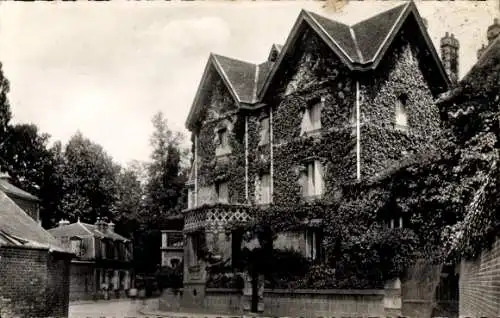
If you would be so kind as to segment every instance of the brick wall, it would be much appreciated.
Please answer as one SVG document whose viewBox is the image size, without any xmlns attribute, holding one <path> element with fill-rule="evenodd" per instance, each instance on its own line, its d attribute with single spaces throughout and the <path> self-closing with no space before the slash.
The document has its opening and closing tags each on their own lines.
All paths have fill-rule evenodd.
<svg viewBox="0 0 500 318">
<path fill-rule="evenodd" d="M 39 317 L 68 317 L 68 295 L 69 289 L 68 268 L 69 260 L 62 256 L 60 259 L 57 254 L 49 254 L 47 250 L 37 249 L 31 249 L 16 247 L 0 247 L 0 254 L 0 296 L 9 301 L 9 310 L 20 316 Z"/>
<path fill-rule="evenodd" d="M 460 265 L 459 292 L 459 317 L 495 317 L 500 316 L 500 240 L 497 239 L 490 250 L 483 251 L 479 257 L 472 261 L 467 261 L 463 260 Z"/>
</svg>

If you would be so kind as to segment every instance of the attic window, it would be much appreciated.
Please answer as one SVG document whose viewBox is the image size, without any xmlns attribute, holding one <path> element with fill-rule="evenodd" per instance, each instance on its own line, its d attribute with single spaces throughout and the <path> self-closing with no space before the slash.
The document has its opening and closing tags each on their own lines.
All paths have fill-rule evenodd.
<svg viewBox="0 0 500 318">
<path fill-rule="evenodd" d="M 406 131 L 407 131 L 408 127 L 408 121 L 407 104 L 408 98 L 407 94 L 402 94 L 400 95 L 399 95 L 396 101 L 395 110 L 395 128 L 399 130 Z"/>
</svg>

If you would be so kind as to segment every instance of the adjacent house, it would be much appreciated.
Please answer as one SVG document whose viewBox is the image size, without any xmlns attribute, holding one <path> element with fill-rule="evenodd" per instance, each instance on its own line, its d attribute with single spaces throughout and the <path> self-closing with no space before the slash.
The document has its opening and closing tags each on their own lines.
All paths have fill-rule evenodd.
<svg viewBox="0 0 500 318">
<path fill-rule="evenodd" d="M 122 297 L 128 295 L 128 290 L 133 286 L 133 247 L 131 241 L 115 232 L 113 223 L 107 223 L 100 219 L 94 224 L 89 224 L 78 221 L 72 224 L 64 220 L 60 221 L 58 227 L 48 230 L 66 248 L 72 251 L 77 257 L 71 261 L 70 272 L 70 300 L 95 299 L 103 297 L 102 293 L 104 285 L 109 290 L 111 297 Z"/>
<path fill-rule="evenodd" d="M 39 207 L 40 199 L 33 195 L 17 187 L 10 183 L 10 177 L 8 173 L 0 173 L 0 191 L 2 191 L 6 194 L 20 207 L 34 219 L 37 223 L 41 224 L 39 212 Z"/>
<path fill-rule="evenodd" d="M 430 40 L 425 24 L 413 1 L 398 6 L 353 25 L 346 25 L 308 11 L 301 12 L 284 45 L 272 44 L 267 61 L 255 64 L 215 54 L 210 55 L 186 123 L 187 128 L 192 132 L 193 158 L 189 183 L 189 207 L 184 213 L 186 242 L 184 256 L 184 304 L 196 306 L 203 302 L 206 281 L 205 260 L 200 257 L 205 247 L 220 259 L 230 259 L 235 262 L 241 246 L 241 233 L 227 233 L 224 226 L 230 222 L 249 220 L 248 206 L 293 205 L 300 209 L 310 202 L 333 202 L 340 194 L 340 185 L 373 177 L 428 144 L 440 127 L 440 115 L 435 100 L 458 79 L 458 41 L 453 34 L 446 34 L 441 41 L 441 58 Z M 318 220 L 303 220 L 309 226 L 304 231 L 281 234 L 274 245 L 296 249 L 309 259 L 316 259 L 320 254 Z M 404 218 L 392 221 L 393 226 L 404 226 Z"/>
<path fill-rule="evenodd" d="M 36 208 L 28 212 L 22 208 L 36 206 L 37 199 L 29 194 L 9 184 L 4 174 L 0 182 L 0 317 L 68 317 L 69 291 L 69 271 L 70 261 L 73 255 L 64 248 L 52 235 L 42 228 L 38 221 L 38 213 Z"/>
<path fill-rule="evenodd" d="M 184 252 L 184 236 L 182 231 L 183 225 L 183 219 L 182 215 L 179 216 L 171 217 L 161 232 L 161 267 L 167 267 L 174 268 L 181 265 L 183 260 Z"/>
<path fill-rule="evenodd" d="M 488 45 L 481 48 L 478 52 L 478 61 L 461 81 L 459 86 L 440 101 L 441 107 L 457 112 L 465 112 L 476 111 L 479 117 L 492 119 L 492 130 L 485 130 L 488 125 L 480 126 L 482 131 L 481 140 L 475 140 L 474 144 L 484 141 L 490 133 L 496 135 L 496 146 L 497 156 L 480 183 L 471 205 L 467 209 L 468 213 L 465 218 L 463 226 L 459 232 L 456 248 L 461 251 L 472 240 L 487 240 L 488 227 L 491 226 L 491 246 L 484 248 L 473 257 L 468 259 L 462 259 L 457 269 L 459 277 L 459 317 L 496 317 L 500 315 L 500 295 L 498 287 L 500 283 L 500 274 L 498 270 L 500 263 L 500 240 L 498 236 L 498 216 L 499 197 L 488 197 L 488 189 L 498 189 L 500 179 L 498 161 L 498 151 L 500 136 L 500 110 L 498 101 L 500 89 L 500 22 L 496 18 L 487 31 Z"/>
</svg>

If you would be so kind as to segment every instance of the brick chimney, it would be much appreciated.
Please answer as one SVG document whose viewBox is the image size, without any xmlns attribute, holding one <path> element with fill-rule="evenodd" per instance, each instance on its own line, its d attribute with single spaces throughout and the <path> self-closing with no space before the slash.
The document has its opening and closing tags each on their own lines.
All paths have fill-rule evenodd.
<svg viewBox="0 0 500 318">
<path fill-rule="evenodd" d="M 495 18 L 493 24 L 489 26 L 487 30 L 487 34 L 488 44 L 490 44 L 497 38 L 500 33 L 500 23 L 498 18 Z"/>
<path fill-rule="evenodd" d="M 68 225 L 71 223 L 67 220 L 61 219 L 58 223 L 58 227 L 62 227 L 63 226 Z"/>
<path fill-rule="evenodd" d="M 446 71 L 452 83 L 456 83 L 458 81 L 459 73 L 458 71 L 459 67 L 459 41 L 455 38 L 453 33 L 450 35 L 447 31 L 445 35 L 441 40 L 441 58 L 443 62 Z"/>
<path fill-rule="evenodd" d="M 493 24 L 488 27 L 487 32 L 488 45 L 485 46 L 483 43 L 482 47 L 477 51 L 477 58 L 479 59 L 491 43 L 497 38 L 500 33 L 500 20 L 497 18 L 495 18 Z"/>
<path fill-rule="evenodd" d="M 107 231 L 111 233 L 113 233 L 115 228 L 115 224 L 113 222 L 109 222 L 107 225 Z"/>
<path fill-rule="evenodd" d="M 96 226 L 99 231 L 105 233 L 107 229 L 107 223 L 102 219 L 98 217 L 95 223 Z"/>
</svg>

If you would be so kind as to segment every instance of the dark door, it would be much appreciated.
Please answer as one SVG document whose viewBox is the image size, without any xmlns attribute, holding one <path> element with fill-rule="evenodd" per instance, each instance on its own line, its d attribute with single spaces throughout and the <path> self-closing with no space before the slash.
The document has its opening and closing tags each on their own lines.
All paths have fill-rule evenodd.
<svg viewBox="0 0 500 318">
<path fill-rule="evenodd" d="M 254 313 L 258 312 L 259 293 L 258 275 L 254 274 L 252 276 L 252 292 L 251 307 L 251 311 Z"/>
</svg>

